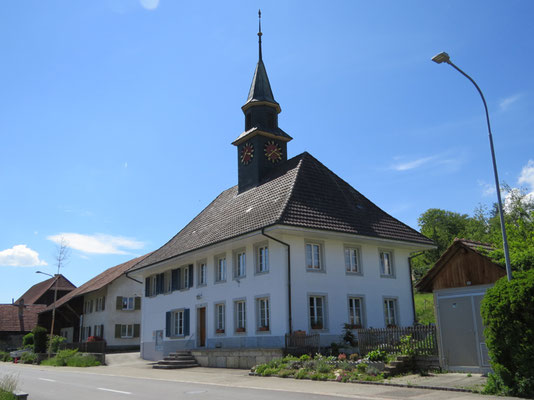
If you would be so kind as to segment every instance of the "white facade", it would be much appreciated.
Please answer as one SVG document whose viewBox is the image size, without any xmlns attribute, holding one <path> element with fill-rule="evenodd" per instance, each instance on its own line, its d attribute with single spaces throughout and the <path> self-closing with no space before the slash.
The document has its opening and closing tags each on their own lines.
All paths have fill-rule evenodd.
<svg viewBox="0 0 534 400">
<path fill-rule="evenodd" d="M 100 336 L 106 341 L 107 347 L 125 347 L 138 346 L 140 342 L 141 300 L 143 285 L 136 282 L 123 275 L 96 291 L 84 295 L 84 311 L 81 321 L 80 340 L 85 341 L 90 336 Z"/>
<path fill-rule="evenodd" d="M 288 247 L 257 232 L 212 246 L 130 273 L 135 278 L 144 281 L 150 277 L 150 289 L 143 298 L 142 307 L 141 354 L 143 358 L 155 360 L 177 349 L 192 348 L 284 347 L 284 335 L 289 332 L 288 271 Z M 321 334 L 321 345 L 339 341 L 345 323 L 366 327 L 382 328 L 389 324 L 409 327 L 414 321 L 408 258 L 411 252 L 426 249 L 432 246 L 315 230 L 281 227 L 265 229 L 266 234 L 288 244 L 290 248 L 292 329 Z M 171 270 L 193 264 L 194 270 L 193 287 L 185 288 L 183 270 L 181 289 L 170 291 Z M 259 272 L 259 252 L 268 247 L 268 272 Z M 226 279 L 216 282 L 219 260 L 226 257 Z M 158 288 L 155 275 L 165 273 L 162 294 L 153 295 L 150 290 Z M 356 272 L 348 272 L 347 267 L 355 269 L 351 262 L 346 263 L 346 248 L 348 255 L 356 253 L 356 260 L 360 270 Z M 207 267 L 207 283 L 199 286 L 199 268 L 204 262 Z M 244 251 L 244 276 L 236 277 L 239 256 Z M 392 264 L 381 266 L 381 252 Z M 218 317 L 222 314 L 220 305 L 224 305 L 224 323 Z"/>
</svg>

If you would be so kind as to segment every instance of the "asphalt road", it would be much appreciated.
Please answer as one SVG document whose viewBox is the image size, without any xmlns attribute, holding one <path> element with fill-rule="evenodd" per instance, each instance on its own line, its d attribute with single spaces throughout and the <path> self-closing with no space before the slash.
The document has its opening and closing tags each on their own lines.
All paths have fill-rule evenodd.
<svg viewBox="0 0 534 400">
<path fill-rule="evenodd" d="M 202 399 L 261 400 L 265 399 L 288 400 L 316 400 L 349 398 L 363 400 L 386 400 L 399 399 L 422 400 L 480 400 L 492 397 L 466 393 L 356 384 L 346 384 L 274 378 L 248 377 L 246 371 L 206 369 L 198 368 L 168 371 L 154 370 L 145 364 L 140 364 L 136 367 L 122 366 L 85 368 L 49 367 L 0 363 L 0 378 L 8 373 L 18 376 L 20 390 L 29 393 L 29 400 L 100 400 L 117 399 L 122 400 L 145 399 L 151 400 L 164 399 Z"/>
</svg>

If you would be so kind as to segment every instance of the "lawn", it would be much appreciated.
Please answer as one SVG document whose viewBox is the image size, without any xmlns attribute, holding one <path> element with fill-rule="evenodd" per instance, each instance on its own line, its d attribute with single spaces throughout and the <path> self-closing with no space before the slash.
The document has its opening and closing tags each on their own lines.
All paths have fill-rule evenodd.
<svg viewBox="0 0 534 400">
<path fill-rule="evenodd" d="M 417 322 L 424 324 L 435 323 L 434 307 L 434 303 L 433 294 L 429 293 L 414 293 L 415 306 L 416 312 Z"/>
</svg>

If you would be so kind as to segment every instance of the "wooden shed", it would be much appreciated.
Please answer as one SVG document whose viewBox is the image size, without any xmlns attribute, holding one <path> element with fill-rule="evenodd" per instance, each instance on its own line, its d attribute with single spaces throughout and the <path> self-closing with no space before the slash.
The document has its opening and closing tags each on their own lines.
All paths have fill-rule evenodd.
<svg viewBox="0 0 534 400">
<path fill-rule="evenodd" d="M 491 287 L 497 280 L 506 275 L 505 269 L 491 261 L 485 254 L 493 249 L 490 245 L 464 239 L 455 239 L 452 245 L 447 249 L 436 263 L 417 284 L 416 288 L 421 292 L 432 292 L 434 296 L 434 305 L 437 324 L 439 354 L 441 367 L 448 370 L 471 372 L 490 372 L 490 367 L 488 353 L 483 332 L 483 327 L 480 312 L 480 305 L 487 289 Z"/>
</svg>

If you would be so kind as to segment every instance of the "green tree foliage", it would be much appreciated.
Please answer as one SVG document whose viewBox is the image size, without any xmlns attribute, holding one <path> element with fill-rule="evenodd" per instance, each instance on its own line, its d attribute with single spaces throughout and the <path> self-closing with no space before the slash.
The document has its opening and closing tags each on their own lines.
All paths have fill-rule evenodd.
<svg viewBox="0 0 534 400">
<path fill-rule="evenodd" d="M 37 353 L 45 353 L 47 348 L 47 331 L 44 327 L 36 326 L 33 330 L 32 332 L 34 336 L 34 352 Z"/>
<path fill-rule="evenodd" d="M 485 329 L 484 333 L 489 352 L 494 373 L 490 375 L 486 389 L 487 393 L 510 395 L 530 398 L 534 398 L 534 334 L 534 269 L 524 272 L 516 272 L 512 281 L 503 278 L 498 281 L 493 288 L 488 290 L 481 305 L 481 312 Z"/>
<path fill-rule="evenodd" d="M 33 350 L 34 340 L 34 336 L 32 332 L 27 333 L 29 334 L 24 335 L 22 344 L 23 346 L 23 348 L 29 348 Z"/>
</svg>

